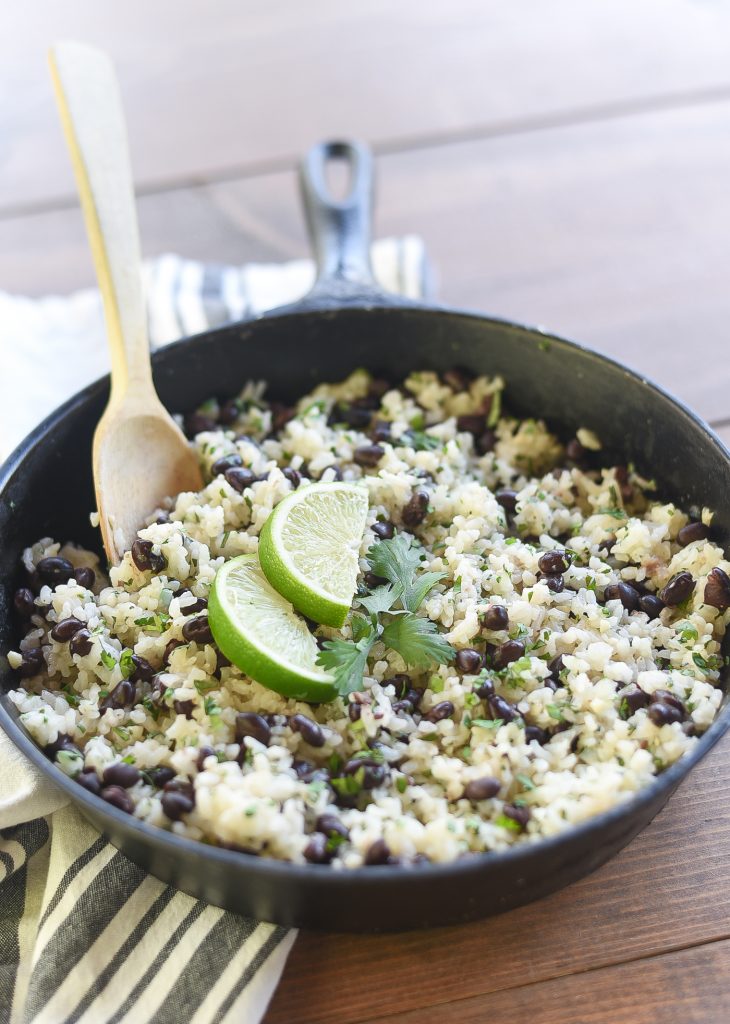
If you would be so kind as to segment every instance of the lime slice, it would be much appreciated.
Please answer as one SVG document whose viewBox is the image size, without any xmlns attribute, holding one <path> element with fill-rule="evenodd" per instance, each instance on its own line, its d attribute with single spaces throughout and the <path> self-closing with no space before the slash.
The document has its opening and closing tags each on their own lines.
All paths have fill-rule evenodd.
<svg viewBox="0 0 730 1024">
<path fill-rule="evenodd" d="M 303 619 L 295 613 L 290 603 L 274 590 L 264 576 L 255 555 L 243 555 L 227 561 L 217 573 L 209 597 L 209 624 L 218 647 L 229 660 L 256 681 L 286 696 L 308 701 L 323 702 L 332 700 L 337 694 L 331 677 L 316 664 L 318 648 Z"/>
<path fill-rule="evenodd" d="M 280 502 L 266 522 L 260 536 L 259 556 L 262 569 L 272 586 L 292 603 L 297 610 L 317 622 L 336 627 L 341 627 L 351 606 L 356 586 L 359 549 L 365 527 L 368 505 L 367 491 L 359 485 L 344 483 L 317 483 L 296 490 Z"/>
</svg>

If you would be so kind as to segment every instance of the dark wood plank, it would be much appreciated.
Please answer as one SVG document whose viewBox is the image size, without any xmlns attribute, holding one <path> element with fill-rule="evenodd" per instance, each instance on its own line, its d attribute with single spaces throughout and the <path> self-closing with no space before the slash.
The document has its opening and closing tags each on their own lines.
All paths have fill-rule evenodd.
<svg viewBox="0 0 730 1024">
<path fill-rule="evenodd" d="M 634 100 L 708 90 L 730 84 L 726 42 L 730 25 L 728 5 L 690 3 L 686 0 L 595 0 L 589 6 L 579 0 L 528 0 L 519 5 L 486 3 L 481 0 L 402 0 L 396 5 L 384 0 L 359 5 L 323 0 L 313 5 L 287 0 L 217 0 L 213 13 L 207 4 L 180 4 L 174 0 L 131 0 L 118 4 L 101 4 L 88 0 L 37 0 L 5 12 L 5 30 L 0 35 L 0 207 L 67 199 L 74 192 L 45 67 L 45 49 L 54 38 L 77 38 L 108 48 L 118 65 L 130 125 L 134 164 L 139 182 L 149 185 L 196 180 L 232 170 L 288 162 L 318 136 L 357 135 L 390 146 L 425 137 L 507 129 L 536 118 Z"/>
<path fill-rule="evenodd" d="M 676 393 L 709 419 L 730 415 L 727 398 L 730 373 L 726 356 L 730 295 L 726 278 L 730 212 L 726 185 L 730 168 L 730 106 L 730 102 L 381 157 L 378 164 L 378 230 L 380 234 L 419 231 L 425 239 L 440 282 L 438 292 L 444 301 L 527 322 L 540 323 L 625 361 Z M 148 254 L 170 251 L 212 260 L 281 259 L 304 254 L 306 247 L 294 173 L 280 172 L 223 184 L 142 197 L 139 204 L 144 248 Z M 4 221 L 0 230 L 0 287 L 32 294 L 65 290 L 92 280 L 80 216 L 74 210 Z"/>
<path fill-rule="evenodd" d="M 632 963 L 509 990 L 489 996 L 456 1001 L 447 1006 L 367 1019 L 367 1024 L 444 1024 L 482 1024 L 486 1021 L 497 1021 L 502 1024 L 619 1024 L 725 1024 L 730 1018 L 730 988 L 726 981 L 730 962 L 730 941 L 724 941 Z"/>
<path fill-rule="evenodd" d="M 300 934 L 264 1024 L 355 1024 L 395 1013 L 394 1021 L 417 1019 L 408 1014 L 436 1006 L 445 1015 L 418 1019 L 443 1020 L 453 1001 L 475 998 L 558 977 L 652 956 L 677 948 L 714 941 L 730 935 L 730 882 L 722 853 L 730 838 L 730 808 L 721 795 L 730 781 L 729 736 L 696 769 L 653 823 L 613 860 L 591 876 L 550 897 L 504 915 L 467 926 L 390 936 Z"/>
</svg>

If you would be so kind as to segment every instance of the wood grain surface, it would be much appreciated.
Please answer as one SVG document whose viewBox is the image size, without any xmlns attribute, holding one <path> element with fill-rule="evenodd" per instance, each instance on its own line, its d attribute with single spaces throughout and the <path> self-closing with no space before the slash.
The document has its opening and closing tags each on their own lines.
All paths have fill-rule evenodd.
<svg viewBox="0 0 730 1024">
<path fill-rule="evenodd" d="M 128 114 L 144 254 L 167 252 L 222 262 L 289 259 L 307 252 L 295 181 L 296 160 L 310 143 L 334 135 L 359 136 L 374 145 L 378 159 L 377 233 L 419 233 L 427 243 L 439 300 L 541 325 L 628 362 L 689 402 L 730 442 L 730 285 L 730 6 L 715 0 L 552 0 L 505 4 L 490 0 L 378 0 L 358 5 L 329 0 L 130 1 L 112 5 L 89 0 L 38 1 L 0 14 L 0 289 L 34 297 L 90 285 L 92 270 L 45 66 L 45 48 L 60 35 L 106 46 L 117 63 Z M 726 737 L 684 783 L 659 816 L 632 844 L 594 875 L 537 903 L 469 926 L 392 936 L 300 934 L 265 1024 L 591 1024 L 725 1024 L 730 1018 L 730 810 L 728 803 L 730 737 Z"/>
</svg>

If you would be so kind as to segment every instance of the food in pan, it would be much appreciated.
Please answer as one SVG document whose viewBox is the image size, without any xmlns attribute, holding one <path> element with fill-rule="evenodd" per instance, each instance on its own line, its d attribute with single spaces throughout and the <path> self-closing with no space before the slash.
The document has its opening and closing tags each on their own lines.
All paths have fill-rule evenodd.
<svg viewBox="0 0 730 1024">
<path fill-rule="evenodd" d="M 342 383 L 319 386 L 290 409 L 265 401 L 263 387 L 249 384 L 235 401 L 209 403 L 185 420 L 209 482 L 199 494 L 182 493 L 154 513 L 119 566 L 103 573 L 94 554 L 44 538 L 23 554 L 27 580 L 14 599 L 26 633 L 9 660 L 24 678 L 11 696 L 28 731 L 67 775 L 117 808 L 179 834 L 253 855 L 346 868 L 448 861 L 550 836 L 628 799 L 689 750 L 714 719 L 720 703 L 721 643 L 730 609 L 730 565 L 713 539 L 710 509 L 678 509 L 631 467 L 606 464 L 598 438 L 585 429 L 565 445 L 538 419 L 515 420 L 501 410 L 502 381 L 455 371 L 414 373 L 396 387 L 358 371 Z M 361 502 L 364 523 L 321 530 L 307 550 L 308 485 L 327 497 L 327 484 Z M 338 561 L 353 536 L 359 541 L 350 607 L 341 608 L 347 573 Z M 275 560 L 288 545 L 304 579 L 305 599 Z M 311 687 L 287 673 L 300 640 L 314 679 Z M 288 533 L 271 516 L 276 509 L 305 510 Z M 264 672 L 242 639 L 268 655 Z M 315 577 L 326 570 L 329 535 L 334 581 Z M 246 675 L 239 663 L 260 674 L 265 686 Z"/>
</svg>

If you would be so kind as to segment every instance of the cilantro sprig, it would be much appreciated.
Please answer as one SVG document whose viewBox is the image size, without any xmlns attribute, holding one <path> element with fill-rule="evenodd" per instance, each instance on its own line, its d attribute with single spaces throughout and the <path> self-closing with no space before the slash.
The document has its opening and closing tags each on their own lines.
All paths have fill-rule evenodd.
<svg viewBox="0 0 730 1024">
<path fill-rule="evenodd" d="M 367 558 L 371 571 L 388 581 L 371 593 L 358 598 L 359 605 L 369 614 L 357 614 L 352 617 L 353 641 L 338 639 L 325 641 L 316 662 L 333 675 L 338 692 L 344 696 L 362 688 L 368 657 L 378 639 L 400 655 L 408 667 L 423 668 L 446 663 L 454 657 L 453 647 L 439 634 L 436 624 L 427 618 L 415 614 L 429 592 L 446 574 L 435 572 L 418 572 L 423 553 L 401 534 L 391 539 L 378 542 L 368 550 Z"/>
</svg>

